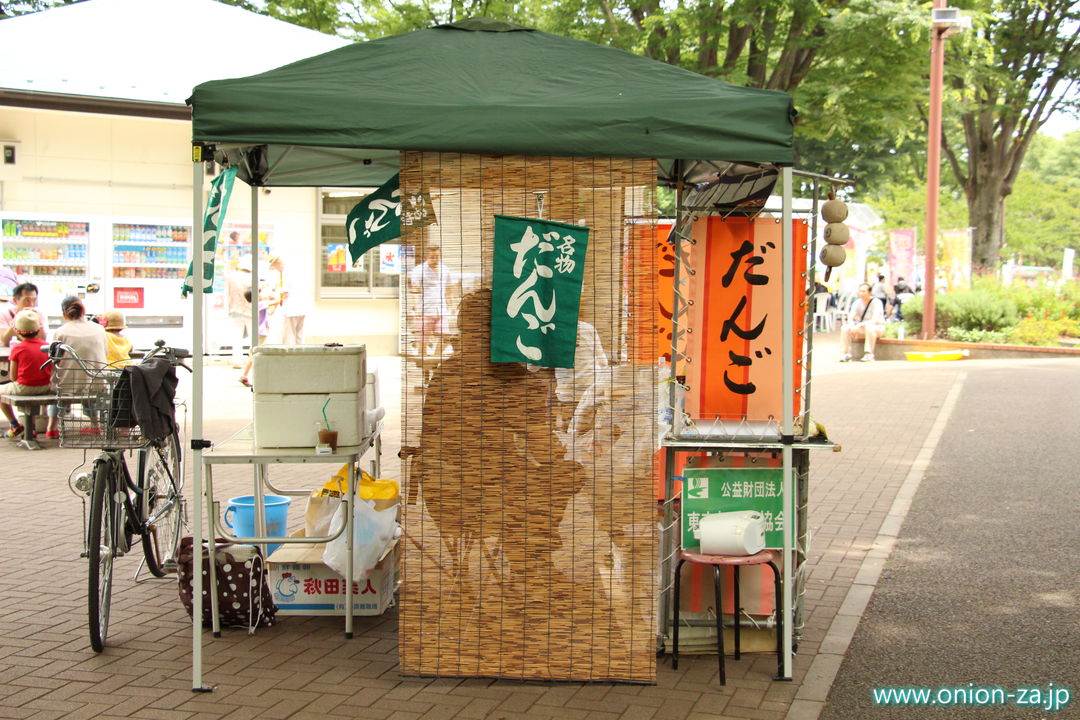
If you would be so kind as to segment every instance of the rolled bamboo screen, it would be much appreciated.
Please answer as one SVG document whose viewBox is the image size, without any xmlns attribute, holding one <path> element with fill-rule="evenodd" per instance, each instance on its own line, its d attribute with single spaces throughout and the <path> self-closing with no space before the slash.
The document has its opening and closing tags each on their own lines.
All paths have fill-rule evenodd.
<svg viewBox="0 0 1080 720">
<path fill-rule="evenodd" d="M 576 680 L 655 681 L 656 512 L 651 483 L 653 453 L 657 445 L 655 323 L 640 320 L 655 317 L 656 253 L 644 250 L 632 231 L 636 223 L 653 224 L 655 162 L 646 160 L 403 153 L 401 165 L 402 198 L 429 198 L 438 221 L 422 227 L 403 217 L 402 245 L 409 292 L 403 293 L 405 341 L 402 444 L 406 447 L 408 495 L 403 521 L 406 531 L 399 642 L 402 671 L 406 674 Z M 489 361 L 494 214 L 564 221 L 590 227 L 574 369 L 556 370 Z"/>
</svg>

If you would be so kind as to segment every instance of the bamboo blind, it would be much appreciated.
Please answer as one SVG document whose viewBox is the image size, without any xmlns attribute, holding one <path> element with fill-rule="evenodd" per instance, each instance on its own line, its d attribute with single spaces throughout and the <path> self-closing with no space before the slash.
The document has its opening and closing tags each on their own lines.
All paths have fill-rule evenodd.
<svg viewBox="0 0 1080 720">
<path fill-rule="evenodd" d="M 656 513 L 651 484 L 653 454 L 656 448 L 655 252 L 643 250 L 631 223 L 652 224 L 655 161 L 418 153 L 402 153 L 401 180 L 403 198 L 425 192 L 435 210 L 438 223 L 424 227 L 403 223 L 402 243 L 414 269 L 436 245 L 449 272 L 445 317 L 432 319 L 433 299 L 415 288 L 403 294 L 405 340 L 402 444 L 417 451 L 406 464 L 408 495 L 403 521 L 406 531 L 399 641 L 402 672 L 410 675 L 655 682 Z M 590 227 L 580 315 L 579 338 L 575 369 L 559 370 L 489 362 L 494 214 L 557 220 Z"/>
</svg>

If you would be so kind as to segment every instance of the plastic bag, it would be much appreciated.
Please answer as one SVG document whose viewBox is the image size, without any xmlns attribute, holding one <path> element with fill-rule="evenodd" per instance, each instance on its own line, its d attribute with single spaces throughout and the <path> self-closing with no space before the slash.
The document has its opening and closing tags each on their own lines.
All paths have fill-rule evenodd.
<svg viewBox="0 0 1080 720">
<path fill-rule="evenodd" d="M 313 490 L 310 495 L 305 513 L 305 537 L 324 537 L 328 535 L 332 520 L 337 509 L 343 504 L 340 495 L 327 493 L 321 490 Z"/>
<path fill-rule="evenodd" d="M 305 531 L 307 537 L 316 537 L 329 535 L 331 521 L 348 489 L 348 474 L 349 466 L 345 463 L 322 487 L 311 492 L 305 514 Z M 397 481 L 389 479 L 377 480 L 363 470 L 358 470 L 359 479 L 358 494 L 360 498 L 374 500 L 375 509 L 381 510 L 398 502 L 399 493 Z"/>
<path fill-rule="evenodd" d="M 372 501 L 357 499 L 355 503 L 354 516 L 354 571 L 352 580 L 358 581 L 366 577 L 369 571 L 374 568 L 390 543 L 395 539 L 398 529 L 396 504 L 380 510 L 376 510 Z M 327 543 L 323 556 L 323 563 L 344 577 L 347 567 L 347 555 L 346 534 L 342 533 L 339 537 Z M 346 503 L 340 503 L 330 524 L 329 534 L 334 534 L 346 524 Z"/>
</svg>

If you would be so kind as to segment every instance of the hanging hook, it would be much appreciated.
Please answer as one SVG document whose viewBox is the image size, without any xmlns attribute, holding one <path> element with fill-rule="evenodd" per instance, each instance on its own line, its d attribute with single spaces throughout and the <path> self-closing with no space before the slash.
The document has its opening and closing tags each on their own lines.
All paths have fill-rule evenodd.
<svg viewBox="0 0 1080 720">
<path fill-rule="evenodd" d="M 543 211 L 546 193 L 549 191 L 543 190 L 538 191 L 532 191 L 536 199 L 537 213 L 537 219 L 543 219 Z"/>
</svg>

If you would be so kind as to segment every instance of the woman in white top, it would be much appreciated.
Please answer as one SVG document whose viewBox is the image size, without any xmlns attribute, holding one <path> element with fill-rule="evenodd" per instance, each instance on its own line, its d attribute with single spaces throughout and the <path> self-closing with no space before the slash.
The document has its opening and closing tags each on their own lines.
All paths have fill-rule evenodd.
<svg viewBox="0 0 1080 720">
<path fill-rule="evenodd" d="M 65 323 L 58 328 L 54 335 L 54 339 L 72 347 L 82 361 L 96 369 L 104 367 L 106 363 L 106 333 L 102 326 L 87 320 L 85 307 L 80 299 L 74 296 L 68 296 L 60 303 Z M 57 381 L 64 394 L 84 392 L 90 387 L 85 374 L 71 361 L 62 361 L 57 369 Z"/>
</svg>

